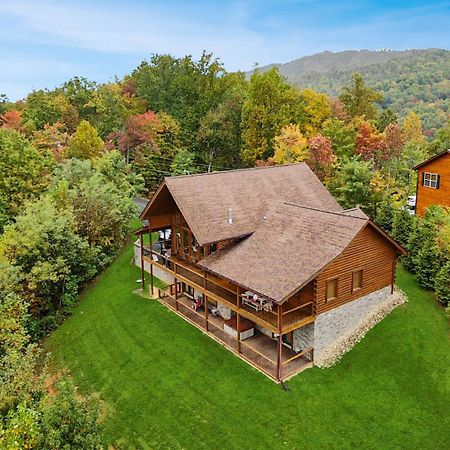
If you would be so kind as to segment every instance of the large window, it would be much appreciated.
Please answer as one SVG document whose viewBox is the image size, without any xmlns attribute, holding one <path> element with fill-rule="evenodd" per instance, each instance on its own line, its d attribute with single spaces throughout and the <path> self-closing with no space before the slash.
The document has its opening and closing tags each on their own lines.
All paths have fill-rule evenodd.
<svg viewBox="0 0 450 450">
<path fill-rule="evenodd" d="M 362 288 L 363 284 L 363 271 L 361 270 L 357 270 L 352 273 L 352 292 L 358 290 Z"/>
<path fill-rule="evenodd" d="M 335 279 L 333 279 L 327 280 L 326 285 L 326 300 L 328 301 L 337 298 L 338 292 L 338 281 L 336 277 Z"/>
<path fill-rule="evenodd" d="M 423 175 L 423 185 L 430 188 L 437 189 L 439 188 L 439 175 L 434 173 L 424 172 Z"/>
</svg>

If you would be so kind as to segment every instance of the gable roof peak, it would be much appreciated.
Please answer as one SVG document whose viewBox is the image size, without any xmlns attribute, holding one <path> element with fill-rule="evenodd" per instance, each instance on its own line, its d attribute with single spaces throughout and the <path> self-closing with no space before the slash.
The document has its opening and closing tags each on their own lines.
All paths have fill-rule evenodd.
<svg viewBox="0 0 450 450">
<path fill-rule="evenodd" d="M 302 162 L 287 165 L 242 169 L 202 174 L 167 177 L 163 182 L 200 245 L 216 242 L 222 240 L 240 237 L 253 233 L 268 208 L 274 205 L 280 205 L 284 202 L 300 203 L 306 206 L 321 208 L 331 211 L 342 211 L 342 208 L 307 165 Z M 151 215 L 151 204 L 155 196 L 140 217 L 145 218 Z M 232 225 L 228 220 L 230 207 L 232 211 Z M 161 193 L 161 189 L 154 195 L 156 196 Z"/>
</svg>

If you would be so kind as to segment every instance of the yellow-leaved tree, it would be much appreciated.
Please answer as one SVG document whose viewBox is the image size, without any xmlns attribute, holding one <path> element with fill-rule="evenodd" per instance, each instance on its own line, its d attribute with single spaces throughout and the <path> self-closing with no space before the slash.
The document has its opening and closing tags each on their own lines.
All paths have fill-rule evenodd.
<svg viewBox="0 0 450 450">
<path fill-rule="evenodd" d="M 422 130 L 422 124 L 420 116 L 413 111 L 410 111 L 405 118 L 402 125 L 402 136 L 405 142 L 413 142 L 420 145 L 424 143 L 425 141 Z"/>
<path fill-rule="evenodd" d="M 100 156 L 104 149 L 104 144 L 97 131 L 88 121 L 82 120 L 78 126 L 75 133 L 70 140 L 68 149 L 70 157 L 74 157 L 80 159 L 93 159 Z"/>
<path fill-rule="evenodd" d="M 306 138 L 302 133 L 298 125 L 293 124 L 282 127 L 280 134 L 275 137 L 274 142 L 274 155 L 273 159 L 276 164 L 285 164 L 299 162 L 306 160 L 308 157 L 308 148 L 307 146 L 308 142 Z"/>
</svg>

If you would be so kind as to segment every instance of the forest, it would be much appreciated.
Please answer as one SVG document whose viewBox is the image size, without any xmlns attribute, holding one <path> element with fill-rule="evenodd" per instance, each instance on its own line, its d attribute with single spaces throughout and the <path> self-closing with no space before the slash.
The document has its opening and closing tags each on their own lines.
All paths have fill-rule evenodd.
<svg viewBox="0 0 450 450">
<path fill-rule="evenodd" d="M 98 407 L 78 394 L 68 378 L 61 377 L 57 396 L 48 394 L 45 355 L 40 354 L 38 342 L 70 315 L 81 291 L 112 262 L 130 236 L 136 214 L 133 198 L 137 195 L 150 196 L 165 176 L 260 166 L 306 162 L 345 209 L 358 206 L 410 251 L 403 262 L 424 288 L 436 290 L 438 301 L 443 305 L 450 303 L 450 213 L 441 207 L 431 207 L 423 220 L 410 214 L 407 198 L 415 194 L 416 176 L 411 167 L 450 146 L 450 125 L 448 121 L 431 135 L 424 134 L 421 116 L 412 110 L 401 117 L 385 105 L 383 94 L 367 85 L 366 80 L 357 72 L 335 97 L 289 84 L 276 68 L 254 74 L 247 80 L 244 73 L 228 72 L 216 57 L 205 52 L 198 61 L 189 56 L 154 55 L 125 77 L 104 85 L 77 76 L 54 90 L 34 90 L 22 101 L 11 102 L 3 95 L 0 104 L 0 296 L 1 412 L 8 420 L 0 421 L 0 447 L 11 448 L 99 448 Z"/>
<path fill-rule="evenodd" d="M 339 95 L 342 88 L 349 83 L 354 72 L 360 73 L 369 86 L 383 94 L 382 107 L 391 109 L 403 119 L 412 110 L 421 116 L 425 135 L 430 136 L 447 122 L 450 109 L 450 99 L 448 94 L 450 90 L 450 51 L 442 49 L 416 49 L 402 51 L 384 50 L 372 51 L 368 50 L 333 52 L 324 52 L 282 64 L 275 65 L 293 86 L 306 87 L 335 96 Z M 261 72 L 267 68 L 261 67 Z"/>
</svg>

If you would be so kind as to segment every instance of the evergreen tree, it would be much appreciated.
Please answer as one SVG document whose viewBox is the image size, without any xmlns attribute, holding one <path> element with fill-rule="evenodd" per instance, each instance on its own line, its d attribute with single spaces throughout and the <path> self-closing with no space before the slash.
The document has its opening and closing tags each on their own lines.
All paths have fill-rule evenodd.
<svg viewBox="0 0 450 450">
<path fill-rule="evenodd" d="M 391 201 L 387 200 L 382 202 L 378 206 L 375 221 L 382 229 L 388 233 L 392 233 L 393 222 L 394 220 L 395 210 L 393 206 Z"/>
<path fill-rule="evenodd" d="M 352 77 L 352 86 L 344 87 L 339 98 L 344 105 L 346 111 L 350 118 L 363 117 L 368 120 L 375 119 L 377 115 L 377 109 L 376 104 L 382 101 L 383 97 L 381 94 L 366 86 L 361 75 L 355 72 Z"/>
<path fill-rule="evenodd" d="M 406 208 L 401 208 L 395 212 L 393 219 L 392 228 L 392 235 L 402 246 L 406 248 L 409 242 L 410 236 L 413 231 L 415 219 L 409 212 Z"/>
<path fill-rule="evenodd" d="M 450 260 L 445 265 L 441 267 L 436 277 L 435 287 L 438 301 L 443 305 L 446 306 L 450 305 Z"/>
<path fill-rule="evenodd" d="M 398 118 L 396 114 L 389 108 L 383 110 L 381 114 L 378 116 L 376 124 L 377 129 L 381 132 L 384 132 L 388 125 L 397 124 L 398 122 Z"/>
<path fill-rule="evenodd" d="M 440 267 L 440 257 L 439 250 L 436 244 L 436 235 L 432 227 L 427 227 L 425 225 L 421 234 L 421 243 L 420 248 L 415 258 L 416 264 L 416 274 L 419 284 L 426 289 L 434 289 L 435 285 L 436 277 Z"/>
</svg>

